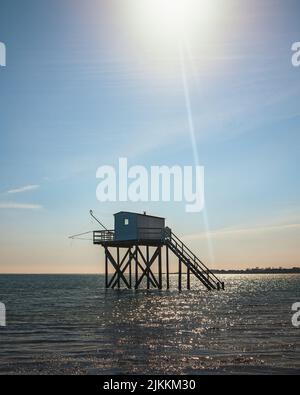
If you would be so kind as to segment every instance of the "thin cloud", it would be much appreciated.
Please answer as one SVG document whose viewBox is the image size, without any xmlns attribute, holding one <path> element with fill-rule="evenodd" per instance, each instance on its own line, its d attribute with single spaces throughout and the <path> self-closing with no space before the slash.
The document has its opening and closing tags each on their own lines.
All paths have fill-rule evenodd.
<svg viewBox="0 0 300 395">
<path fill-rule="evenodd" d="M 187 240 L 204 239 L 208 237 L 222 237 L 234 235 L 246 235 L 255 233 L 279 231 L 287 230 L 292 229 L 300 229 L 300 223 L 296 223 L 294 224 L 288 224 L 268 226 L 259 227 L 245 228 L 227 228 L 205 233 L 205 232 L 198 234 L 187 235 L 182 237 L 182 238 Z"/>
<path fill-rule="evenodd" d="M 0 203 L 0 209 L 9 209 L 28 210 L 37 210 L 42 209 L 42 206 L 40 205 L 35 204 L 19 203 L 9 202 L 7 203 Z"/>
<path fill-rule="evenodd" d="M 41 186 L 37 185 L 27 185 L 18 188 L 12 189 L 7 191 L 8 194 L 15 194 L 22 193 L 38 189 Z"/>
</svg>

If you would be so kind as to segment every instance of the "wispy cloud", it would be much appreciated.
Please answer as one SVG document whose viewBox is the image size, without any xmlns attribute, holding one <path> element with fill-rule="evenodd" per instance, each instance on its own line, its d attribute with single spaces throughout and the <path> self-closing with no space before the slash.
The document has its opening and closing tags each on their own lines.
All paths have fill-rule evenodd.
<svg viewBox="0 0 300 395">
<path fill-rule="evenodd" d="M 0 209 L 11 209 L 30 210 L 37 210 L 42 209 L 42 207 L 41 205 L 33 204 L 22 203 L 8 202 L 0 202 Z"/>
<path fill-rule="evenodd" d="M 294 223 L 292 224 L 284 224 L 267 226 L 263 226 L 244 228 L 226 228 L 206 233 L 205 232 L 197 234 L 186 235 L 181 238 L 188 240 L 205 239 L 208 237 L 214 237 L 212 238 L 219 237 L 233 236 L 244 235 L 249 235 L 257 233 L 262 233 L 278 231 L 282 231 L 292 229 L 300 229 L 300 223 Z"/>
<path fill-rule="evenodd" d="M 27 185 L 18 188 L 12 189 L 7 191 L 8 194 L 15 194 L 22 193 L 38 189 L 41 186 L 37 185 Z"/>
</svg>

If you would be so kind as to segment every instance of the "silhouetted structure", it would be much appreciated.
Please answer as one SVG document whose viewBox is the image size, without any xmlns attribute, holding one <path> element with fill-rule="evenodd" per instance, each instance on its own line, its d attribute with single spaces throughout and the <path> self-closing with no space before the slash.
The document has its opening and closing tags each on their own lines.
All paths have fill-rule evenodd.
<svg viewBox="0 0 300 395">
<path fill-rule="evenodd" d="M 115 223 L 115 230 L 109 230 L 106 229 L 93 232 L 93 244 L 104 246 L 105 252 L 105 282 L 106 288 L 120 288 L 122 283 L 128 288 L 133 288 L 138 289 L 145 279 L 147 289 L 154 288 L 162 289 L 163 285 L 162 281 L 163 263 L 166 269 L 166 288 L 170 289 L 169 268 L 169 256 L 170 250 L 178 259 L 178 289 L 181 290 L 183 286 L 182 280 L 183 266 L 186 268 L 186 287 L 190 290 L 190 277 L 192 273 L 208 290 L 217 290 L 224 289 L 224 285 L 208 267 L 172 232 L 170 228 L 166 227 L 164 218 L 129 212 L 119 212 L 114 215 Z M 113 269 L 113 273 L 109 279 L 109 264 Z M 152 269 L 157 265 L 157 273 Z M 164 260 L 162 253 L 165 246 Z"/>
</svg>

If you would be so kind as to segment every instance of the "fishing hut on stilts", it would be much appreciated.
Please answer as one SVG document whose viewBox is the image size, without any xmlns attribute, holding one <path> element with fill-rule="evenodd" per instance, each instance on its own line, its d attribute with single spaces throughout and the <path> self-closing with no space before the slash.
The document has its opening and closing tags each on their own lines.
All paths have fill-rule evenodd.
<svg viewBox="0 0 300 395">
<path fill-rule="evenodd" d="M 95 216 L 91 210 L 90 215 L 100 224 L 103 230 L 92 231 L 93 237 L 93 244 L 103 246 L 105 254 L 105 287 L 114 289 L 124 287 L 138 289 L 142 287 L 163 289 L 163 274 L 165 274 L 166 288 L 170 289 L 170 253 L 174 255 L 178 261 L 178 289 L 180 290 L 186 286 L 187 290 L 191 288 L 191 275 L 195 276 L 208 290 L 224 290 L 224 285 L 208 267 L 174 234 L 170 228 L 165 226 L 165 218 L 149 215 L 122 211 L 114 214 L 114 229 L 109 231 Z M 182 279 L 186 280 L 184 285 Z"/>
</svg>

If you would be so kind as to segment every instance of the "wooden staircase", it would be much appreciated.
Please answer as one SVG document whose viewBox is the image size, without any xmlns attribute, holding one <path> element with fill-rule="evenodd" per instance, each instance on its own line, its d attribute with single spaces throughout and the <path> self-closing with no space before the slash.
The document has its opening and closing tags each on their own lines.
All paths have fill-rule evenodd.
<svg viewBox="0 0 300 395">
<path fill-rule="evenodd" d="M 187 267 L 204 286 L 209 290 L 224 290 L 224 283 L 220 281 L 210 269 L 189 249 L 173 232 L 169 232 L 169 234 L 165 237 L 164 242 L 170 249 Z"/>
</svg>

